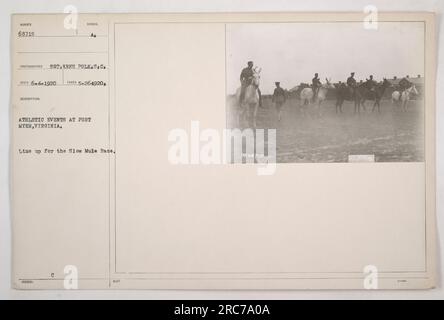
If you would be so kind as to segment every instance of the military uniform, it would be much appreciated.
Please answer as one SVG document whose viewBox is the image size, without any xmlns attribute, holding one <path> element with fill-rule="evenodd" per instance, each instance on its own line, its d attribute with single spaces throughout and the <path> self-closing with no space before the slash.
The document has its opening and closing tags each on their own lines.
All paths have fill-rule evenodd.
<svg viewBox="0 0 444 320">
<path fill-rule="evenodd" d="M 316 75 L 312 80 L 313 99 L 313 101 L 316 97 L 318 92 L 319 87 L 321 86 L 321 82 L 319 78 Z"/>
<path fill-rule="evenodd" d="M 241 83 L 246 86 L 250 84 L 252 80 L 254 73 L 252 68 L 248 67 L 246 67 L 241 71 L 240 78 Z"/>
<path fill-rule="evenodd" d="M 411 88 L 412 83 L 410 81 L 405 78 L 404 78 L 400 80 L 399 85 L 401 93 L 405 90 L 409 88 L 410 86 Z"/>
<path fill-rule="evenodd" d="M 355 87 L 357 83 L 353 76 L 351 76 L 347 78 L 347 85 L 350 87 Z"/>
<path fill-rule="evenodd" d="M 368 89 L 373 91 L 375 88 L 377 84 L 377 83 L 371 76 L 369 80 L 368 78 L 366 81 L 366 86 Z"/>
<path fill-rule="evenodd" d="M 349 92 L 351 97 L 354 96 L 354 91 L 357 84 L 357 83 L 353 76 L 349 76 L 351 77 L 348 77 L 346 82 L 349 89 Z"/>
<path fill-rule="evenodd" d="M 274 89 L 274 92 L 272 98 L 272 102 L 277 104 L 275 105 L 277 106 L 281 106 L 286 100 L 286 94 L 284 89 L 280 87 L 278 87 Z"/>
</svg>

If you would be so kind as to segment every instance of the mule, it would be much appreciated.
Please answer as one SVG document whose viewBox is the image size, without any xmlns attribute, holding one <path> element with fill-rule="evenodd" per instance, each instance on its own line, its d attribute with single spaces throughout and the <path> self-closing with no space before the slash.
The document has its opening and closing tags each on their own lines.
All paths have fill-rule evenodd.
<svg viewBox="0 0 444 320">
<path fill-rule="evenodd" d="M 324 100 L 326 100 L 327 93 L 329 89 L 333 89 L 334 87 L 330 80 L 326 78 L 326 82 L 319 87 L 314 103 L 317 107 L 318 111 L 318 115 L 321 116 L 321 105 Z M 301 93 L 300 94 L 300 109 L 304 116 L 306 115 L 306 107 L 310 105 L 310 101 L 312 100 L 314 93 L 312 88 L 307 87 L 307 88 L 302 89 Z"/>
</svg>

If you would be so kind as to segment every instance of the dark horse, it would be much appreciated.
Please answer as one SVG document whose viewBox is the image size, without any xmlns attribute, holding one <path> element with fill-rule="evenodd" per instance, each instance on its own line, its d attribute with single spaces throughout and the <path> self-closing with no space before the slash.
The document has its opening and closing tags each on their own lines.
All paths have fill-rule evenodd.
<svg viewBox="0 0 444 320">
<path fill-rule="evenodd" d="M 380 101 L 384 93 L 385 89 L 391 86 L 391 84 L 388 80 L 384 78 L 383 82 L 375 86 L 373 90 L 369 88 L 365 82 L 360 84 L 352 90 L 352 89 L 344 84 L 340 85 L 337 90 L 336 113 L 342 113 L 342 105 L 345 100 L 354 101 L 354 111 L 359 113 L 361 105 L 365 112 L 365 104 L 364 104 L 366 100 L 374 100 L 372 113 L 375 109 L 377 105 L 380 112 Z"/>
<path fill-rule="evenodd" d="M 373 90 L 371 90 L 363 86 L 362 89 L 359 89 L 362 97 L 361 102 L 362 105 L 365 111 L 365 101 L 368 100 L 373 100 L 374 102 L 372 110 L 373 113 L 377 105 L 378 109 L 378 112 L 380 112 L 380 101 L 383 96 L 386 89 L 391 86 L 391 84 L 388 80 L 384 78 L 382 83 L 376 85 Z"/>
<path fill-rule="evenodd" d="M 337 97 L 336 104 L 336 113 L 340 112 L 340 113 L 344 112 L 342 110 L 342 106 L 345 100 L 354 102 L 354 110 L 359 112 L 359 106 L 361 102 L 362 98 L 361 90 L 357 90 L 361 85 L 354 88 L 353 89 L 347 86 L 346 84 L 342 83 L 337 88 L 336 93 Z"/>
</svg>

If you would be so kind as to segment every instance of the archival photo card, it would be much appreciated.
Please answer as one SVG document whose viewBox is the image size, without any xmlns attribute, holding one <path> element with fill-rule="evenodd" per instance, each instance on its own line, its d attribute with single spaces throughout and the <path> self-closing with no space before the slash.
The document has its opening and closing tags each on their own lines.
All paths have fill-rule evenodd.
<svg viewBox="0 0 444 320">
<path fill-rule="evenodd" d="M 311 289 L 427 289 L 436 286 L 435 187 L 435 17 L 433 13 L 300 13 L 80 14 L 74 12 L 62 14 L 18 14 L 11 17 L 11 131 L 12 287 L 19 289 L 236 289 L 244 290 Z"/>
</svg>

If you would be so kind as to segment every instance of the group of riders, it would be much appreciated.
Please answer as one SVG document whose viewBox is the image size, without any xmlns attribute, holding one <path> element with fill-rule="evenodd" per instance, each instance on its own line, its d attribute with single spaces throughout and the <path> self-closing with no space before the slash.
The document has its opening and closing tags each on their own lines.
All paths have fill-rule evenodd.
<svg viewBox="0 0 444 320">
<path fill-rule="evenodd" d="M 370 91 L 374 91 L 378 84 L 373 78 L 371 74 L 365 82 L 361 80 L 358 84 L 355 78 L 355 72 L 351 72 L 350 76 L 347 78 L 346 83 L 340 81 L 337 88 L 347 88 L 351 98 L 354 96 L 357 88 L 362 86 Z M 248 61 L 247 67 L 243 69 L 240 75 L 241 89 L 239 99 L 239 103 L 242 103 L 245 93 L 245 89 L 251 84 L 254 77 L 253 61 Z M 313 93 L 313 101 L 315 100 L 322 84 L 320 79 L 318 73 L 315 73 L 312 82 L 311 86 Z M 279 82 L 275 82 L 276 87 L 273 96 L 273 100 L 281 101 L 286 99 L 285 90 L 281 88 Z M 401 93 L 412 86 L 412 84 L 408 79 L 408 77 L 404 77 L 399 82 L 399 92 Z M 259 106 L 263 105 L 262 104 L 261 91 L 257 85 L 257 90 L 259 98 Z"/>
<path fill-rule="evenodd" d="M 374 80 L 373 75 L 370 75 L 368 79 L 367 78 L 365 82 L 361 80 L 359 84 L 354 77 L 356 72 L 351 72 L 350 76 L 347 78 L 346 83 L 339 82 L 338 87 L 341 88 L 348 88 L 349 93 L 350 97 L 354 97 L 356 92 L 356 88 L 361 86 L 365 88 L 371 92 L 375 90 L 378 86 L 378 82 Z M 399 87 L 398 89 L 400 93 L 404 92 L 407 89 L 411 87 L 413 83 L 409 81 L 407 76 L 400 80 L 398 85 Z M 315 74 L 315 78 L 316 76 L 318 74 Z"/>
</svg>

